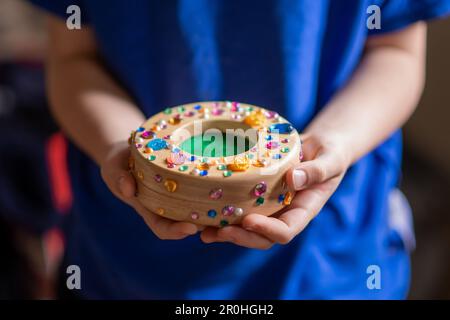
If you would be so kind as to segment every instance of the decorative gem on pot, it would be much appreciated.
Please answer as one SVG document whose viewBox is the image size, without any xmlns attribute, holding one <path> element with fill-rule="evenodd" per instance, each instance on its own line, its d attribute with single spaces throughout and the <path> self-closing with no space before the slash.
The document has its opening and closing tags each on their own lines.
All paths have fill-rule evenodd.
<svg viewBox="0 0 450 320">
<path fill-rule="evenodd" d="M 261 110 L 257 110 L 255 111 L 251 111 L 249 115 L 244 119 L 244 123 L 252 127 L 259 127 L 264 126 L 266 122 L 266 118 L 262 111 Z"/>
<path fill-rule="evenodd" d="M 209 216 L 207 217 L 214 218 L 217 216 L 217 212 L 215 210 L 211 209 L 212 210 L 209 210 L 207 214 Z"/>
<path fill-rule="evenodd" d="M 223 194 L 223 189 L 221 188 L 214 188 L 216 189 L 212 189 L 209 194 L 210 199 L 215 200 L 217 200 L 221 198 Z"/>
<path fill-rule="evenodd" d="M 247 157 L 243 156 L 237 156 L 236 158 L 235 156 L 233 163 L 228 165 L 227 168 L 232 171 L 246 171 L 249 167 L 249 161 Z"/>
<path fill-rule="evenodd" d="M 256 205 L 261 206 L 259 205 L 263 205 L 265 200 L 263 197 L 258 197 L 256 201 Z"/>
<path fill-rule="evenodd" d="M 235 207 L 230 205 L 225 206 L 222 210 L 222 215 L 225 216 L 232 216 L 235 210 Z"/>
<path fill-rule="evenodd" d="M 199 214 L 196 212 L 191 212 L 191 217 L 193 220 L 197 220 L 199 218 Z"/>
<path fill-rule="evenodd" d="M 283 203 L 285 205 L 290 205 L 292 201 L 293 197 L 293 194 L 289 191 L 287 192 L 286 192 L 284 196 Z"/>
<path fill-rule="evenodd" d="M 283 134 L 287 134 L 291 133 L 294 129 L 292 125 L 288 123 L 276 123 L 278 124 L 273 124 L 269 126 L 268 132 L 270 133 L 274 132 L 275 133 Z"/>
<path fill-rule="evenodd" d="M 185 157 L 184 153 L 178 152 L 173 152 L 167 157 L 166 162 L 169 164 L 179 165 L 183 164 L 186 160 L 186 155 Z"/>
<path fill-rule="evenodd" d="M 267 189 L 267 184 L 263 181 L 259 183 L 254 187 L 254 188 L 253 192 L 256 197 L 260 197 L 266 193 Z"/>
<path fill-rule="evenodd" d="M 228 170 L 224 170 L 226 171 L 223 171 L 223 176 L 226 177 L 230 177 L 232 175 L 232 171 Z"/>
<path fill-rule="evenodd" d="M 164 183 L 166 190 L 172 193 L 176 191 L 177 187 L 177 182 L 171 179 L 167 179 Z"/>
<path fill-rule="evenodd" d="M 275 149 L 279 147 L 279 143 L 275 141 L 271 141 L 266 144 L 266 148 L 271 150 Z"/>
<path fill-rule="evenodd" d="M 181 121 L 181 117 L 178 113 L 177 115 L 169 119 L 169 124 L 174 125 L 178 125 Z"/>
<path fill-rule="evenodd" d="M 168 145 L 166 141 L 162 139 L 157 138 L 152 140 L 147 143 L 147 147 L 148 147 L 154 150 L 154 151 L 158 151 L 167 148 Z"/>
</svg>

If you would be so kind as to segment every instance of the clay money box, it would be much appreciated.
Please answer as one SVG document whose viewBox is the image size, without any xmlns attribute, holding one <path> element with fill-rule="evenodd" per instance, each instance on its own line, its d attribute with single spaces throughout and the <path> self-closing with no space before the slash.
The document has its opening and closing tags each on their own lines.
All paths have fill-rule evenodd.
<svg viewBox="0 0 450 320">
<path fill-rule="evenodd" d="M 257 106 L 235 102 L 213 101 L 187 104 L 166 109 L 150 118 L 132 133 L 130 139 L 131 156 L 129 166 L 137 182 L 137 196 L 140 202 L 151 211 L 170 219 L 212 226 L 225 226 L 229 224 L 238 224 L 244 215 L 251 213 L 256 213 L 269 216 L 290 204 L 295 192 L 286 185 L 284 175 L 289 168 L 299 163 L 302 159 L 301 142 L 298 134 L 291 124 L 275 112 Z"/>
</svg>

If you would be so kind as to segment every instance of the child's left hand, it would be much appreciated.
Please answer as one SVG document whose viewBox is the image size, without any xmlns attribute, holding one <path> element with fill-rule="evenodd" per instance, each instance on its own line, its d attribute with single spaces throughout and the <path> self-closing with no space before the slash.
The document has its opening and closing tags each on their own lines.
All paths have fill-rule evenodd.
<svg viewBox="0 0 450 320">
<path fill-rule="evenodd" d="M 287 244 L 305 228 L 308 224 L 319 212 L 333 193 L 337 188 L 350 164 L 348 154 L 342 144 L 337 141 L 331 141 L 322 137 L 306 135 L 302 137 L 303 142 L 304 161 L 298 167 L 290 169 L 286 176 L 287 181 L 290 187 L 298 191 L 290 206 L 273 215 L 268 217 L 258 214 L 250 214 L 244 217 L 241 225 L 231 225 L 220 229 L 209 227 L 202 232 L 201 238 L 205 243 L 220 242 L 229 242 L 249 248 L 268 249 L 275 244 Z"/>
</svg>

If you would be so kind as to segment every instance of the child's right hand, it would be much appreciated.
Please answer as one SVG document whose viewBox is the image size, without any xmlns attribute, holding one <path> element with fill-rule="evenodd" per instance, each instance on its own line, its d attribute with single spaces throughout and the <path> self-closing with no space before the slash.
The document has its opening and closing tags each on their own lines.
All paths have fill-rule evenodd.
<svg viewBox="0 0 450 320">
<path fill-rule="evenodd" d="M 159 239 L 166 240 L 173 240 L 182 239 L 186 237 L 197 233 L 203 227 L 187 222 L 177 222 L 162 217 L 144 208 L 135 196 L 136 190 L 136 183 L 133 176 L 128 170 L 128 161 L 130 153 L 127 142 L 120 142 L 111 146 L 100 166 L 102 178 L 112 193 L 117 197 L 135 209 L 138 214 L 142 217 L 148 226 Z"/>
</svg>

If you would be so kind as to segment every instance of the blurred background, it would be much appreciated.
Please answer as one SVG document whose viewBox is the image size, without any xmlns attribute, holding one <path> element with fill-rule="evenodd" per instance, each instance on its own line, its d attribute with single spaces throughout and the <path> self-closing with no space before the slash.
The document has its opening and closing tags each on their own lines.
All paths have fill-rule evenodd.
<svg viewBox="0 0 450 320">
<path fill-rule="evenodd" d="M 64 235 L 65 221 L 71 205 L 70 182 L 65 165 L 66 143 L 50 116 L 46 105 L 43 68 L 46 51 L 46 33 L 42 15 L 23 0 L 0 0 L 0 258 L 0 299 L 49 299 L 55 296 L 55 277 L 64 248 Z M 450 71 L 450 19 L 433 22 L 429 25 L 428 52 L 428 69 L 426 89 L 418 109 L 405 128 L 404 170 L 401 188 L 406 195 L 413 210 L 417 247 L 412 257 L 412 284 L 410 292 L 410 299 L 450 299 L 450 124 L 450 82 L 448 78 Z"/>
</svg>

